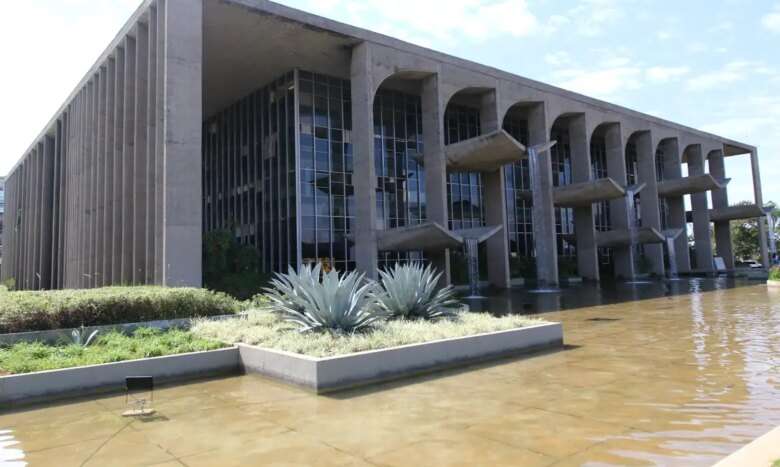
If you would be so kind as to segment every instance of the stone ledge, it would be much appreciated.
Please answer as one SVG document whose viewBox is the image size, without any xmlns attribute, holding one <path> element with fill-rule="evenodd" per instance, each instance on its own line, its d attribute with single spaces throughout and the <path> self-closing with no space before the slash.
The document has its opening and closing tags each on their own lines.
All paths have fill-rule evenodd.
<svg viewBox="0 0 780 467">
<path fill-rule="evenodd" d="M 238 344 L 243 369 L 247 373 L 257 373 L 300 386 L 318 393 L 326 393 L 414 375 L 517 354 L 563 346 L 563 332 L 561 323 L 549 323 L 504 331 L 454 338 L 325 358 L 316 358 L 277 350 L 262 348 L 244 344 Z"/>
<path fill-rule="evenodd" d="M 5 376 L 0 377 L 0 408 L 90 394 L 113 391 L 124 388 L 126 376 L 153 376 L 157 382 L 166 382 L 221 374 L 238 373 L 240 368 L 239 351 L 235 346 L 223 349 L 134 360 Z"/>
<path fill-rule="evenodd" d="M 780 458 L 780 427 L 778 427 L 760 437 L 718 462 L 714 467 L 729 467 L 762 466 L 769 467 Z"/>
</svg>

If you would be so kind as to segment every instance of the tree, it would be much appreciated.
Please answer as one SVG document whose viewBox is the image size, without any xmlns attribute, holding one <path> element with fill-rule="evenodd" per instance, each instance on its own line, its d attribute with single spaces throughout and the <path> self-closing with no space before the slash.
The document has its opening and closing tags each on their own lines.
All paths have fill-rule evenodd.
<svg viewBox="0 0 780 467">
<path fill-rule="evenodd" d="M 742 260 L 753 259 L 760 259 L 759 226 L 759 218 L 731 221 L 731 233 L 735 257 Z M 777 209 L 775 203 L 771 202 L 769 204 L 773 209 L 773 216 L 776 219 L 780 216 L 780 210 Z M 777 240 L 780 236 L 780 224 L 776 221 L 773 234 Z M 742 201 L 737 205 L 751 205 L 755 203 L 749 201 Z M 761 222 L 765 221 L 762 217 Z"/>
</svg>

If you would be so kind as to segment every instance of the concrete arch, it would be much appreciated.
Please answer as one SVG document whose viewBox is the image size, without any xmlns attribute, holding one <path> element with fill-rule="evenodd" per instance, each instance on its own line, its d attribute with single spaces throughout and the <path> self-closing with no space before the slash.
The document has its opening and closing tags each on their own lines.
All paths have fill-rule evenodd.
<svg viewBox="0 0 780 467">
<path fill-rule="evenodd" d="M 391 85 L 395 82 L 403 82 L 420 83 L 426 79 L 435 75 L 435 72 L 419 69 L 400 69 L 392 73 L 382 77 L 381 81 L 377 81 L 375 87 L 372 91 L 372 98 L 375 99 L 379 90 L 386 86 Z"/>
</svg>

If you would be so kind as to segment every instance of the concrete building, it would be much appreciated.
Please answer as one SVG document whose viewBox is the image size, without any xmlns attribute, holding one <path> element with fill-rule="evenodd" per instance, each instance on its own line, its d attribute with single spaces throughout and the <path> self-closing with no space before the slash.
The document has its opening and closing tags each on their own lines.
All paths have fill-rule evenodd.
<svg viewBox="0 0 780 467">
<path fill-rule="evenodd" d="M 715 254 L 733 268 L 729 220 L 748 217 L 764 218 L 757 149 L 755 147 L 263 0 L 147 0 L 141 5 L 7 176 L 7 211 L 13 226 L 5 229 L 2 279 L 13 277 L 20 288 L 91 287 L 112 284 L 200 285 L 202 233 L 229 228 L 241 242 L 257 247 L 266 271 L 318 260 L 341 269 L 357 268 L 375 277 L 377 268 L 397 260 L 425 258 L 458 277 L 465 268 L 462 243 L 477 245 L 488 280 L 497 287 L 507 287 L 515 276 L 536 276 L 541 283 L 557 284 L 560 267 L 591 281 L 604 277 L 633 278 L 640 272 L 712 272 Z M 753 169 L 754 206 L 729 207 L 723 158 L 744 155 Z M 529 173 L 528 148 L 552 141 L 558 144 L 534 158 L 538 173 Z M 696 240 L 695 257 L 690 259 L 685 231 L 690 220 Z M 684 198 L 689 196 L 692 212 L 686 213 Z M 714 228 L 715 252 L 709 235 Z"/>
</svg>

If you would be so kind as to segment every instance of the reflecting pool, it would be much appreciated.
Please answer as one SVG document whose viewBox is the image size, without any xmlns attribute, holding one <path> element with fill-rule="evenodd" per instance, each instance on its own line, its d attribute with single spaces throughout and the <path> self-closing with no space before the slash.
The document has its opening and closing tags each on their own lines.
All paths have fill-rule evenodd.
<svg viewBox="0 0 780 467">
<path fill-rule="evenodd" d="M 709 465 L 780 423 L 780 292 L 755 283 L 697 279 L 671 283 L 570 287 L 553 296 L 512 291 L 484 302 L 496 313 L 543 311 L 539 317 L 564 323 L 566 350 L 501 361 L 327 396 L 318 396 L 257 376 L 238 376 L 164 388 L 155 392 L 156 417 L 135 421 L 119 416 L 126 404 L 122 394 L 0 414 L 0 463 L 39 465 L 280 465 L 463 465 L 563 466 L 576 465 Z"/>
</svg>

